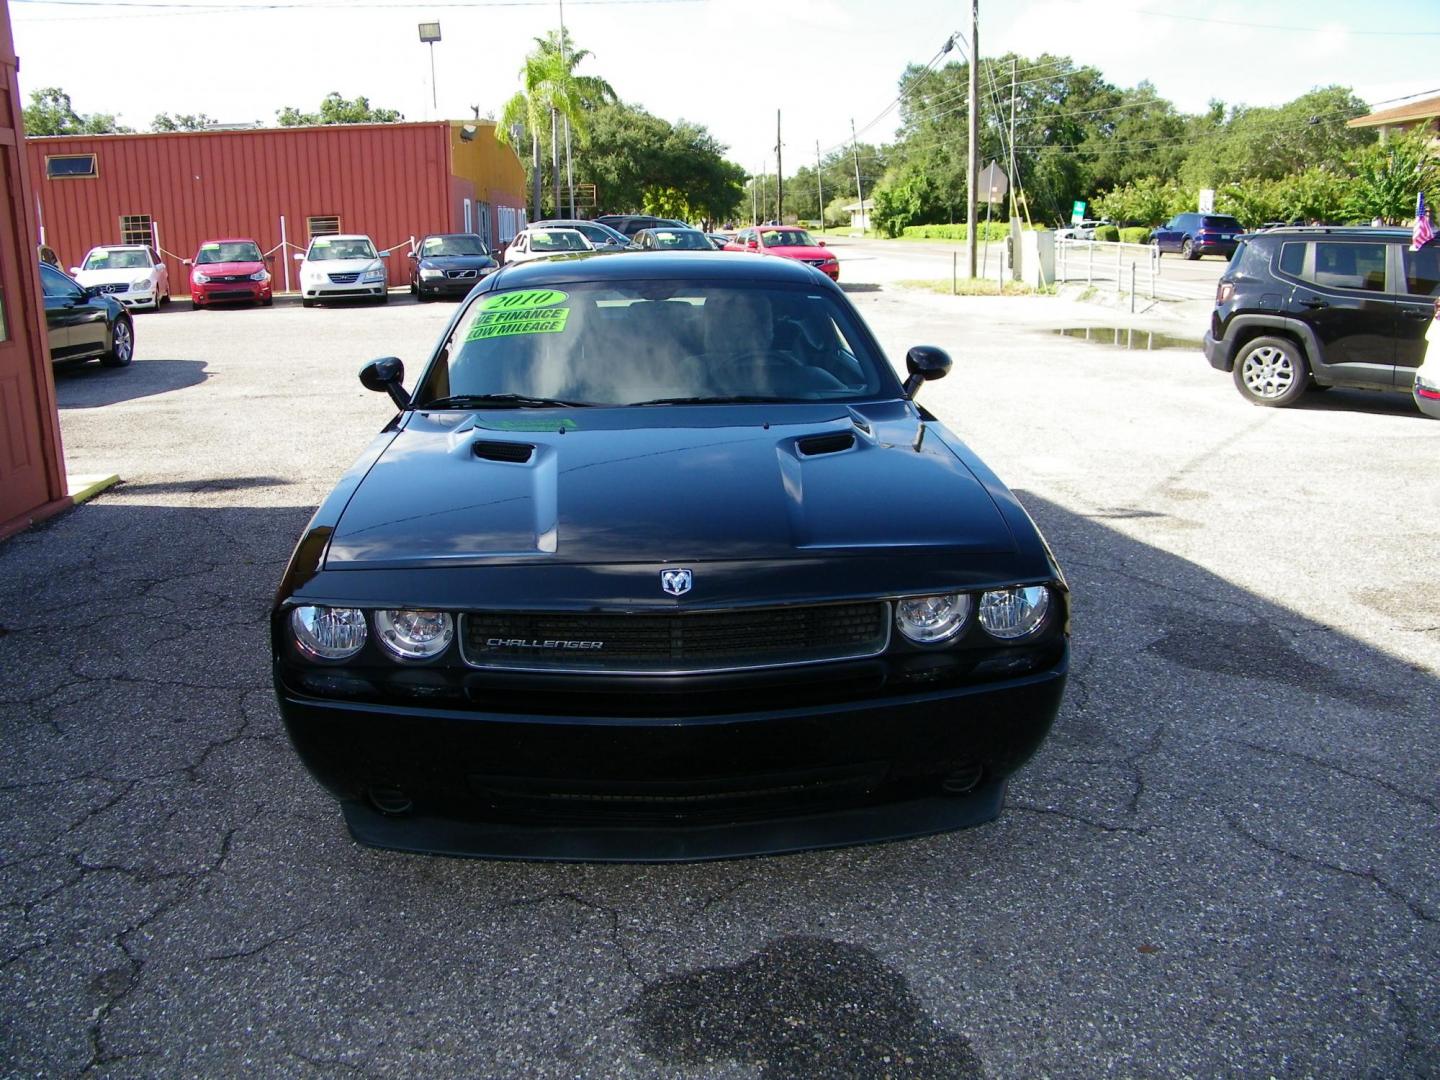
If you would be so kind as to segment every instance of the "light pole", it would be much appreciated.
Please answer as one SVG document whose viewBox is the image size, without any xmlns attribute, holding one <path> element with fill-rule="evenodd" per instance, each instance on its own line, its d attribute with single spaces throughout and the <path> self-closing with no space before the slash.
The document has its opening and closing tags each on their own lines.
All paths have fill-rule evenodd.
<svg viewBox="0 0 1440 1080">
<path fill-rule="evenodd" d="M 419 23 L 419 41 L 430 45 L 430 56 L 432 72 L 432 105 L 438 113 L 438 97 L 435 84 L 434 43 L 441 40 L 441 31 L 439 22 Z"/>
</svg>

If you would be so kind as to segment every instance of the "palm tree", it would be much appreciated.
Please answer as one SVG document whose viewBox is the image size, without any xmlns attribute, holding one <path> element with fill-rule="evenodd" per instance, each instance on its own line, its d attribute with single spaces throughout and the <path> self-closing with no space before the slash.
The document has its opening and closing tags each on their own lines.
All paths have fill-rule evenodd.
<svg viewBox="0 0 1440 1080">
<path fill-rule="evenodd" d="M 583 114 L 601 105 L 616 102 L 619 97 L 607 80 L 593 76 L 576 76 L 573 71 L 591 54 L 589 50 L 575 48 L 568 30 L 563 28 L 559 31 L 551 31 L 543 38 L 534 38 L 537 48 L 531 55 L 544 58 L 552 67 L 555 98 L 551 112 L 552 134 L 552 172 L 554 176 L 556 208 L 559 212 L 560 192 L 557 155 L 558 151 L 555 129 L 557 114 L 564 118 L 567 186 L 570 192 L 570 216 L 575 215 L 573 165 L 571 139 L 572 128 L 582 144 L 588 142 L 588 123 Z"/>
<path fill-rule="evenodd" d="M 528 57 L 520 73 L 524 89 L 516 93 L 505 105 L 497 129 L 497 139 L 513 147 L 521 130 L 530 133 L 532 155 L 532 220 L 539 220 L 541 216 L 541 198 L 542 182 L 539 131 L 547 107 L 541 98 L 540 90 L 546 78 L 545 68 L 532 57 Z"/>
</svg>

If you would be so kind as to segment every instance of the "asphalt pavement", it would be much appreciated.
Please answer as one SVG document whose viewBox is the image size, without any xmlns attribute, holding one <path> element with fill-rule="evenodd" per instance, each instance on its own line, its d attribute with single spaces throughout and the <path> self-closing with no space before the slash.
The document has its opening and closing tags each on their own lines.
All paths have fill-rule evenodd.
<svg viewBox="0 0 1440 1080">
<path fill-rule="evenodd" d="M 1117 315 L 1061 298 L 959 298 L 904 292 L 854 257 L 841 263 L 848 290 L 897 364 L 912 343 L 948 347 L 956 367 L 920 394 L 1018 493 L 1054 547 L 1073 587 L 1075 668 L 1058 725 L 992 825 L 914 842 L 681 867 L 473 862 L 380 852 L 356 846 L 285 740 L 270 688 L 265 618 L 286 557 L 314 506 L 393 410 L 354 378 L 363 360 L 394 354 L 416 369 L 454 307 L 395 300 L 387 307 L 166 312 L 137 318 L 137 361 L 124 371 L 90 366 L 56 375 L 70 471 L 120 473 L 123 483 L 88 504 L 0 545 L 0 780 L 11 805 L 0 826 L 0 1057 L 5 1075 L 498 1077 L 1435 1076 L 1440 1069 L 1440 753 L 1434 733 L 1440 675 L 1440 601 L 1432 584 L 1440 536 L 1440 428 L 1405 399 L 1336 389 L 1283 412 L 1250 407 L 1195 349 L 1125 350 L 1052 332 L 1113 323 Z M 1133 325 L 1200 334 L 1191 316 L 1153 312 Z"/>
</svg>

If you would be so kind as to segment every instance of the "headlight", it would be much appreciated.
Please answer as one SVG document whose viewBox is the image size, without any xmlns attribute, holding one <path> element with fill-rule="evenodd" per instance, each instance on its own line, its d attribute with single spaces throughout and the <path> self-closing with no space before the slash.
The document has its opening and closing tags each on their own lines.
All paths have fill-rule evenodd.
<svg viewBox="0 0 1440 1080">
<path fill-rule="evenodd" d="M 386 273 L 383 267 L 367 270 L 364 274 L 362 280 L 366 282 L 385 281 Z"/>
<path fill-rule="evenodd" d="M 141 291 L 150 289 L 152 285 L 149 277 L 133 280 L 129 286 L 132 291 Z"/>
<path fill-rule="evenodd" d="M 1033 634 L 1043 623 L 1050 603 L 1050 590 L 1045 586 L 1030 586 L 987 591 L 982 596 L 979 609 L 979 619 L 982 626 L 991 636 L 1003 640 L 1015 640 Z"/>
<path fill-rule="evenodd" d="M 374 613 L 377 634 L 381 642 L 394 654 L 403 659 L 427 659 L 443 653 L 453 639 L 453 623 L 450 614 L 433 611 L 382 609 Z"/>
<path fill-rule="evenodd" d="M 916 644 L 927 645 L 939 645 L 948 642 L 957 636 L 966 623 L 972 607 L 971 598 L 966 594 L 943 594 L 927 596 L 902 598 L 896 604 L 896 624 L 905 637 Z"/>
<path fill-rule="evenodd" d="M 312 657 L 330 660 L 344 659 L 358 653 L 366 641 L 367 629 L 363 612 L 353 608 L 335 608 L 316 606 L 300 606 L 291 611 L 290 622 L 296 643 L 302 652 Z"/>
<path fill-rule="evenodd" d="M 420 277 L 426 279 L 433 279 L 442 277 L 444 272 L 443 270 L 431 268 L 422 268 L 420 271 Z"/>
<path fill-rule="evenodd" d="M 197 284 L 204 284 L 208 283 L 210 279 L 209 276 L 204 273 L 197 270 L 192 275 L 192 281 Z"/>
<path fill-rule="evenodd" d="M 250 280 L 258 282 L 263 282 L 269 279 L 269 274 L 266 270 L 262 269 L 248 276 Z"/>
</svg>

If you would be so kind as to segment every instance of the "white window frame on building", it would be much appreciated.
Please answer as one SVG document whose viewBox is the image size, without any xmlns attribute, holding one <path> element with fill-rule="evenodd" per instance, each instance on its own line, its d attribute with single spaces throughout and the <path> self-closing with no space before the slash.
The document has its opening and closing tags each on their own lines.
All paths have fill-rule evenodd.
<svg viewBox="0 0 1440 1080">
<path fill-rule="evenodd" d="M 92 179 L 98 178 L 98 161 L 96 153 L 88 154 L 58 155 L 47 155 L 45 159 L 47 180 Z M 88 162 L 88 171 L 69 171 L 64 169 L 62 163 L 68 164 L 83 161 Z M 61 171 L 57 171 L 57 166 L 61 166 Z"/>
<path fill-rule="evenodd" d="M 154 227 L 152 218 L 147 214 L 126 214 L 119 217 L 120 244 L 150 247 L 154 244 Z"/>
<path fill-rule="evenodd" d="M 306 217 L 308 240 L 312 240 L 319 236 L 334 235 L 341 234 L 341 218 L 337 215 L 318 215 Z"/>
</svg>

